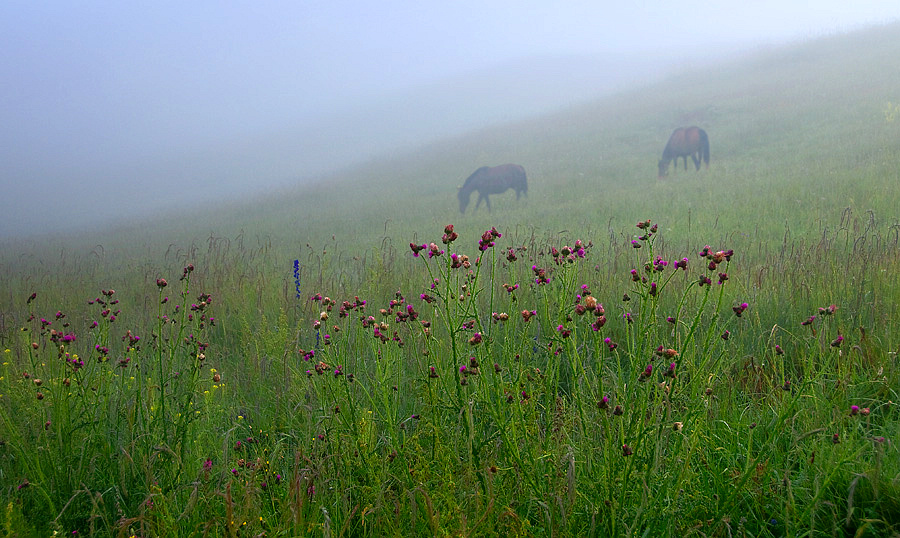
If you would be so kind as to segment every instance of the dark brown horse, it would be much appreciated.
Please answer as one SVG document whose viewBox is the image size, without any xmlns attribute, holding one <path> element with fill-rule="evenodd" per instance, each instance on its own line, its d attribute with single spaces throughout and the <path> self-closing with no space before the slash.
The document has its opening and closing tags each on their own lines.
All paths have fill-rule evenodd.
<svg viewBox="0 0 900 538">
<path fill-rule="evenodd" d="M 475 208 L 477 210 L 482 201 L 486 202 L 488 211 L 492 210 L 488 195 L 502 193 L 510 189 L 515 189 L 517 201 L 522 193 L 527 196 L 527 181 L 525 172 L 522 166 L 514 164 L 506 164 L 493 167 L 484 166 L 474 172 L 459 189 L 458 196 L 460 212 L 464 214 L 469 202 L 472 191 L 478 191 L 479 195 Z"/>
<path fill-rule="evenodd" d="M 684 158 L 685 171 L 687 169 L 687 159 L 690 155 L 698 171 L 700 168 L 701 158 L 708 169 L 710 154 L 709 143 L 707 134 L 703 129 L 693 126 L 685 128 L 678 128 L 671 135 L 658 163 L 659 177 L 661 178 L 667 175 L 669 164 L 673 159 L 675 163 L 674 170 L 677 170 L 678 157 Z"/>
</svg>

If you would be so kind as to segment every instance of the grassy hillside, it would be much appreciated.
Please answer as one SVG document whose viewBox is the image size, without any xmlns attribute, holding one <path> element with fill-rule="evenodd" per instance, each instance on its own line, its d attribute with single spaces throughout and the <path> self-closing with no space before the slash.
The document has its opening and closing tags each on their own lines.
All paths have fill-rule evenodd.
<svg viewBox="0 0 900 538">
<path fill-rule="evenodd" d="M 898 321 L 900 254 L 900 159 L 900 26 L 894 25 L 768 50 L 545 117 L 493 127 L 333 174 L 319 182 L 216 208 L 197 201 L 195 210 L 88 234 L 6 241 L 0 250 L 0 328 L 4 357 L 0 379 L 0 499 L 7 508 L 0 520 L 15 532 L 143 535 L 444 535 L 787 535 L 896 534 L 899 506 Z M 494 212 L 459 215 L 455 190 L 477 166 L 519 162 L 529 174 L 529 197 L 517 204 L 511 193 L 492 197 Z M 696 123 L 710 133 L 710 169 L 657 176 L 656 162 L 673 128 Z M 436 257 L 412 256 L 409 243 L 448 251 Z M 494 225 L 496 246 L 478 249 L 478 240 Z M 450 253 L 469 254 L 471 267 L 452 267 Z M 598 309 L 584 310 L 594 299 L 605 305 L 604 326 Z M 459 240 L 441 243 L 451 222 Z"/>
<path fill-rule="evenodd" d="M 355 231 L 364 229 L 399 237 L 449 222 L 478 229 L 488 224 L 526 225 L 551 230 L 579 227 L 604 233 L 609 224 L 618 229 L 650 213 L 669 225 L 687 220 L 704 234 L 728 224 L 739 224 L 742 232 L 762 227 L 764 239 L 778 241 L 788 228 L 795 235 L 819 234 L 825 226 L 836 227 L 846 207 L 858 216 L 870 210 L 885 224 L 896 220 L 897 143 L 900 119 L 886 121 L 888 105 L 900 103 L 895 73 L 889 67 L 900 51 L 897 25 L 754 53 L 711 68 L 692 72 L 558 114 L 486 129 L 327 176 L 321 182 L 276 192 L 261 193 L 256 200 L 211 209 L 198 199 L 195 210 L 131 226 L 121 224 L 74 237 L 61 230 L 65 245 L 135 246 L 154 249 L 217 237 L 262 236 L 278 245 L 286 243 L 322 243 L 335 233 L 348 250 L 370 249 L 371 241 Z M 526 204 L 514 205 L 509 195 L 496 197 L 494 214 L 458 215 L 455 189 L 478 165 L 520 162 L 529 173 L 531 198 Z M 677 126 L 699 124 L 711 134 L 712 165 L 708 173 L 680 173 L 658 182 L 655 164 L 671 131 Z M 35 252 L 53 239 L 20 244 L 11 240 L 8 251 Z"/>
</svg>

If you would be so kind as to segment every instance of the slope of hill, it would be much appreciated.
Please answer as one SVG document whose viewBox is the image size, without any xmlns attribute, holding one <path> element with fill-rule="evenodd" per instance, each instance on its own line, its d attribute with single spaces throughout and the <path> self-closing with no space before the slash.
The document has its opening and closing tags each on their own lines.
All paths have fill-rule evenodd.
<svg viewBox="0 0 900 538">
<path fill-rule="evenodd" d="M 222 212 L 210 229 L 225 231 L 230 225 L 278 236 L 285 235 L 312 240 L 357 228 L 382 230 L 386 221 L 408 233 L 450 221 L 480 227 L 488 223 L 517 223 L 552 229 L 629 223 L 650 214 L 670 223 L 686 221 L 709 230 L 723 219 L 731 229 L 765 229 L 767 237 L 778 239 L 787 225 L 797 233 L 817 233 L 849 207 L 858 213 L 872 210 L 881 219 L 897 219 L 897 139 L 900 123 L 885 115 L 891 103 L 900 102 L 897 90 L 900 75 L 891 67 L 900 53 L 900 26 L 893 25 L 762 52 L 741 61 L 680 74 L 654 84 L 532 120 L 506 124 L 433 143 L 421 150 L 382 159 L 327 177 L 315 185 L 283 190 L 275 199 L 261 198 L 252 204 Z M 530 178 L 529 201 L 517 205 L 507 196 L 496 196 L 494 214 L 458 215 L 455 189 L 478 165 L 517 162 L 525 166 Z M 710 133 L 713 161 L 708 172 L 679 172 L 660 182 L 656 176 L 656 161 L 673 127 L 697 123 Z"/>
<path fill-rule="evenodd" d="M 825 226 L 833 226 L 847 207 L 858 215 L 871 210 L 880 220 L 896 220 L 898 203 L 897 174 L 899 122 L 885 112 L 900 100 L 900 76 L 892 67 L 900 54 L 900 25 L 889 25 L 751 54 L 742 59 L 685 72 L 654 83 L 532 119 L 508 123 L 433 142 L 417 150 L 398 151 L 308 183 L 282 187 L 244 201 L 211 207 L 200 199 L 192 209 L 173 211 L 163 217 L 66 238 L 66 245 L 143 245 L 151 250 L 212 236 L 233 237 L 242 233 L 288 244 L 322 243 L 335 235 L 352 250 L 368 249 L 372 238 L 356 232 L 361 229 L 403 238 L 451 222 L 475 230 L 487 225 L 521 225 L 550 230 L 581 228 L 600 235 L 649 215 L 670 224 L 690 222 L 692 228 L 740 234 L 751 228 L 767 240 L 777 241 L 788 227 L 795 234 L 818 233 Z M 494 213 L 459 214 L 455 196 L 458 185 L 478 166 L 516 161 L 527 169 L 530 182 L 529 199 L 516 205 L 508 194 L 495 196 Z M 710 133 L 713 160 L 708 171 L 675 173 L 665 180 L 656 179 L 656 162 L 673 127 L 697 123 Z"/>
</svg>

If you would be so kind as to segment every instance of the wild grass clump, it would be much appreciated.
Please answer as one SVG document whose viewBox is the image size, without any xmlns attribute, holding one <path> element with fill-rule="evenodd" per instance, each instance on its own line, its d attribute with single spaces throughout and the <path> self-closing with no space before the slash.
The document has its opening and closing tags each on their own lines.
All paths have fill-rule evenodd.
<svg viewBox="0 0 900 538">
<path fill-rule="evenodd" d="M 237 322 L 213 316 L 214 310 L 239 313 L 230 300 L 192 289 L 193 265 L 185 266 L 177 286 L 156 278 L 153 321 L 147 326 L 128 325 L 132 316 L 117 303 L 122 291 L 104 290 L 77 312 L 40 315 L 47 301 L 34 292 L 24 303 L 29 314 L 3 358 L 0 462 L 7 529 L 40 535 L 54 531 L 84 535 L 442 535 L 783 535 L 896 531 L 898 475 L 895 355 L 850 324 L 856 317 L 836 301 L 771 324 L 749 293 L 738 270 L 742 252 L 723 245 L 672 254 L 657 224 L 646 219 L 612 246 L 616 270 L 592 241 L 554 236 L 515 243 L 493 226 L 475 240 L 446 225 L 440 238 L 408 244 L 409 274 L 389 293 L 334 298 L 327 289 L 304 293 L 300 261 L 285 278 L 285 306 L 260 318 L 252 308 Z M 388 276 L 373 273 L 363 286 L 374 291 Z"/>
<path fill-rule="evenodd" d="M 42 318 L 34 309 L 41 302 L 36 291 L 25 301 L 31 310 L 11 349 L 6 350 L 3 365 L 3 439 L 18 482 L 18 509 L 36 529 L 66 529 L 103 534 L 117 528 L 141 527 L 159 519 L 159 511 L 169 512 L 174 504 L 188 498 L 186 476 L 197 477 L 197 440 L 202 429 L 209 427 L 210 408 L 216 402 L 215 393 L 224 389 L 220 376 L 206 359 L 209 328 L 215 325 L 211 295 L 189 290 L 193 265 L 186 266 L 181 277 L 181 288 L 170 298 L 167 280 L 157 279 L 158 296 L 155 325 L 147 327 L 130 326 L 129 313 L 120 308 L 119 296 L 114 289 L 105 289 L 87 303 L 88 309 L 72 315 L 60 311 Z M 169 521 L 156 529 L 162 533 Z"/>
</svg>

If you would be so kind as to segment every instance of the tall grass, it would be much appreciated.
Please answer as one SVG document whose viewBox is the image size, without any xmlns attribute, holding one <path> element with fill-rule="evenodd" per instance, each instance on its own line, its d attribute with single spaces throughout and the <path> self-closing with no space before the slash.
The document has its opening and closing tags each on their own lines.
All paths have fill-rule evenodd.
<svg viewBox="0 0 900 538">
<path fill-rule="evenodd" d="M 295 309 L 249 327 L 246 311 L 240 328 L 210 313 L 220 301 L 204 293 L 191 300 L 192 266 L 184 267 L 181 292 L 167 300 L 168 283 L 159 279 L 156 321 L 145 338 L 119 324 L 128 316 L 110 289 L 91 301 L 97 323 L 75 329 L 64 312 L 32 319 L 6 355 L 3 392 L 6 459 L 17 484 L 7 515 L 28 529 L 140 535 L 258 532 L 291 535 L 320 531 L 353 534 L 670 534 L 746 532 L 765 535 L 800 534 L 814 528 L 889 530 L 897 513 L 893 435 L 897 428 L 895 355 L 873 340 L 889 336 L 874 326 L 855 330 L 854 307 L 830 305 L 820 292 L 796 303 L 785 321 L 770 325 L 764 304 L 750 303 L 735 264 L 742 253 L 706 247 L 682 257 L 665 255 L 657 225 L 645 220 L 633 240 L 611 245 L 621 263 L 618 271 L 593 258 L 599 246 L 586 241 L 504 243 L 499 231 L 489 230 L 467 249 L 449 226 L 441 243 L 411 244 L 418 260 L 404 286 L 373 304 L 363 298 L 332 299 L 325 293 L 282 299 Z M 878 304 L 853 296 L 865 312 Z M 29 309 L 45 301 L 28 299 Z"/>
<path fill-rule="evenodd" d="M 7 535 L 171 536 L 428 535 L 703 535 L 804 536 L 896 533 L 900 510 L 897 403 L 898 206 L 896 124 L 889 119 L 897 78 L 885 67 L 897 54 L 896 26 L 774 51 L 539 120 L 491 129 L 398 159 L 340 173 L 331 182 L 249 205 L 194 214 L 107 234 L 7 243 L 2 254 L 0 402 L 0 520 Z M 452 182 L 478 166 L 509 161 L 526 165 L 530 199 L 494 198 L 494 214 L 457 215 Z M 655 160 L 673 126 L 700 123 L 712 137 L 711 169 L 655 180 Z"/>
</svg>

